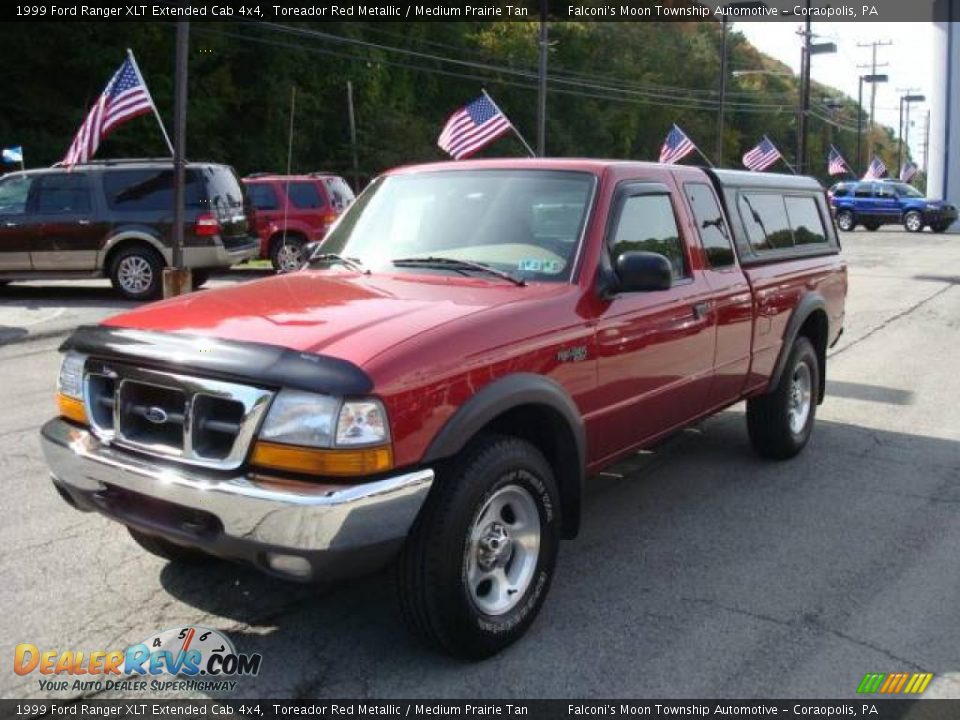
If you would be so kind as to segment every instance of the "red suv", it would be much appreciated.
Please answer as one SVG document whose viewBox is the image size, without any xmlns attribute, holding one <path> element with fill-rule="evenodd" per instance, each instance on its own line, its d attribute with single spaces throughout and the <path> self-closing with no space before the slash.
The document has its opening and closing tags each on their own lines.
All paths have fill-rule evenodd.
<svg viewBox="0 0 960 720">
<path fill-rule="evenodd" d="M 300 268 L 303 263 L 302 250 L 307 243 L 322 240 L 337 217 L 354 200 L 354 193 L 342 177 L 323 173 L 312 173 L 305 175 L 289 175 L 256 174 L 244 178 L 243 182 L 256 212 L 256 229 L 261 241 L 260 258 L 269 258 L 277 272 L 287 272 Z"/>
</svg>

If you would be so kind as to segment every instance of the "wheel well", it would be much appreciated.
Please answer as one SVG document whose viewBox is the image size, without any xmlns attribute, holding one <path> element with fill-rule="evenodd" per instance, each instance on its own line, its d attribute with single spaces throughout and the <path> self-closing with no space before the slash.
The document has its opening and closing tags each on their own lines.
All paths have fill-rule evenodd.
<svg viewBox="0 0 960 720">
<path fill-rule="evenodd" d="M 826 354 L 828 339 L 828 321 L 826 313 L 819 309 L 814 311 L 806 318 L 798 331 L 797 336 L 806 337 L 814 347 L 818 359 L 819 373 L 818 404 L 822 403 L 825 395 L 826 371 Z"/>
<path fill-rule="evenodd" d="M 580 521 L 582 460 L 578 456 L 576 437 L 563 416 L 556 410 L 546 405 L 527 404 L 510 409 L 491 420 L 482 430 L 522 438 L 537 447 L 543 454 L 553 470 L 561 497 L 561 518 L 564 537 L 571 538 L 578 534 Z"/>
<path fill-rule="evenodd" d="M 166 261 L 162 254 L 155 249 L 150 243 L 144 240 L 136 238 L 129 238 L 118 242 L 108 251 L 104 259 L 103 271 L 106 275 L 110 274 L 114 259 L 119 252 L 125 249 L 133 247 L 141 247 L 146 249 L 159 258 L 162 266 L 166 266 Z"/>
</svg>

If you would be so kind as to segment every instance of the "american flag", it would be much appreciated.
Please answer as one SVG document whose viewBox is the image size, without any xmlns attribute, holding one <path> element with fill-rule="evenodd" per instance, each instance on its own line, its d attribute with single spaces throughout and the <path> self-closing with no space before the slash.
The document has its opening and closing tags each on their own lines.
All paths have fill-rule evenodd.
<svg viewBox="0 0 960 720">
<path fill-rule="evenodd" d="M 744 154 L 742 160 L 745 167 L 752 171 L 764 171 L 783 157 L 780 152 L 765 135 L 758 145 Z"/>
<path fill-rule="evenodd" d="M 919 168 L 916 164 L 908 160 L 905 163 L 901 169 L 900 174 L 900 180 L 905 183 L 909 182 L 916 174 Z"/>
<path fill-rule="evenodd" d="M 458 110 L 451 115 L 438 138 L 437 145 L 457 160 L 468 157 L 512 129 L 511 123 L 486 93 Z"/>
<path fill-rule="evenodd" d="M 887 168 L 883 162 L 879 157 L 874 156 L 871 161 L 865 174 L 862 179 L 866 181 L 878 179 L 887 175 Z"/>
<path fill-rule="evenodd" d="M 674 123 L 661 148 L 659 162 L 665 164 L 673 164 L 692 152 L 696 147 L 686 134 Z"/>
<path fill-rule="evenodd" d="M 67 167 L 80 163 L 87 162 L 95 153 L 102 139 L 106 137 L 113 128 L 123 122 L 137 116 L 150 112 L 153 108 L 152 99 L 131 58 L 128 57 L 108 83 L 104 91 L 91 109 L 76 135 L 62 163 Z"/>
<path fill-rule="evenodd" d="M 833 146 L 831 146 L 828 157 L 828 174 L 832 176 L 846 174 L 849 170 L 846 162 L 839 151 Z"/>
</svg>

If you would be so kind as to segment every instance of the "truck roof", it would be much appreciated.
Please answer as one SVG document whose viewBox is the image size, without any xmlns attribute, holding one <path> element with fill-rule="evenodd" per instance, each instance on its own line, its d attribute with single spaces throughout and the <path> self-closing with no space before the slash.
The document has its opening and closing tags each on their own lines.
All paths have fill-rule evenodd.
<svg viewBox="0 0 960 720">
<path fill-rule="evenodd" d="M 403 166 L 391 170 L 386 174 L 403 174 L 444 170 L 495 169 L 525 169 L 579 171 L 599 174 L 608 168 L 630 166 L 661 171 L 670 169 L 683 170 L 701 170 L 711 176 L 715 182 L 722 186 L 791 188 L 807 190 L 821 190 L 822 186 L 817 180 L 811 177 L 788 174 L 744 171 L 713 168 L 689 165 L 666 165 L 654 162 L 617 159 L 574 158 L 554 157 L 550 158 L 502 158 L 435 162 Z"/>
</svg>

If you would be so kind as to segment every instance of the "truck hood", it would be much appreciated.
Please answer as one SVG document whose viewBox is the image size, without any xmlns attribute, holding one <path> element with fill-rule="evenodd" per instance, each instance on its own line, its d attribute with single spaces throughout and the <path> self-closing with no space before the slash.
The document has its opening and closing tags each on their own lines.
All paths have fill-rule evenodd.
<svg viewBox="0 0 960 720">
<path fill-rule="evenodd" d="M 522 288 L 500 280 L 432 275 L 396 274 L 361 275 L 331 269 L 299 272 L 199 292 L 143 306 L 105 321 L 107 326 L 176 333 L 267 344 L 341 358 L 361 366 L 388 348 L 437 327 L 507 303 L 522 302 L 571 290 L 566 283 L 532 283 Z"/>
</svg>

